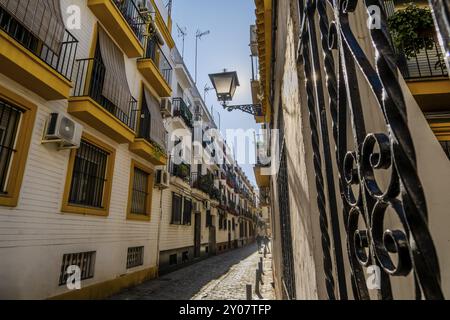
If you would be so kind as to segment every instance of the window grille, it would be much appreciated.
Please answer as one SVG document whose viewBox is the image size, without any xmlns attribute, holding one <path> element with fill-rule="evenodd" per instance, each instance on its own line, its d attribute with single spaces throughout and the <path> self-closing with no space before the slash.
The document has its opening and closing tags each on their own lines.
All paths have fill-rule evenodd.
<svg viewBox="0 0 450 320">
<path fill-rule="evenodd" d="M 19 127 L 22 111 L 0 100 L 0 194 L 7 194 L 7 186 L 10 167 L 15 151 L 16 153 L 15 147 L 16 139 Z"/>
<path fill-rule="evenodd" d="M 69 202 L 72 204 L 98 208 L 103 208 L 103 200 L 106 177 L 106 170 L 109 153 L 85 141 L 82 141 L 80 147 L 76 152 Z"/>
<path fill-rule="evenodd" d="M 69 266 L 76 266 L 80 268 L 81 274 L 81 280 L 85 280 L 90 279 L 94 277 L 95 262 L 96 252 L 92 251 L 93 252 L 72 253 L 68 254 L 64 254 L 62 261 L 59 283 L 60 286 L 67 284 L 68 277 L 71 275 L 67 273 Z"/>
<path fill-rule="evenodd" d="M 148 191 L 149 178 L 150 178 L 148 173 L 138 168 L 134 168 L 134 177 L 132 195 L 131 211 L 133 214 L 144 215 L 149 215 L 149 212 L 147 212 L 147 203 L 149 194 Z"/>
<path fill-rule="evenodd" d="M 142 266 L 144 263 L 144 247 L 142 246 L 140 247 L 134 247 L 128 248 L 127 257 L 127 269 L 136 268 L 134 267 Z"/>
<path fill-rule="evenodd" d="M 191 225 L 192 213 L 192 200 L 185 198 L 184 201 L 183 220 L 183 224 L 186 225 Z"/>
<path fill-rule="evenodd" d="M 182 220 L 182 197 L 179 195 L 175 193 L 173 193 L 172 206 L 172 224 L 181 224 Z"/>
</svg>

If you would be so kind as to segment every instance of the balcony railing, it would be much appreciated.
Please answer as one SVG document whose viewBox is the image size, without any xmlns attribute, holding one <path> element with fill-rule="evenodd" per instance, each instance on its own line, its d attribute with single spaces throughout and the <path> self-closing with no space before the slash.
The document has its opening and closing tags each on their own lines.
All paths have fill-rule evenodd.
<svg viewBox="0 0 450 320">
<path fill-rule="evenodd" d="M 105 70 L 105 66 L 101 61 L 94 58 L 90 58 L 86 59 L 77 60 L 77 65 L 75 75 L 75 86 L 73 95 L 76 97 L 82 97 L 87 96 L 91 98 L 120 121 L 134 131 L 136 131 L 137 123 L 137 115 L 138 111 L 137 102 L 131 95 L 127 98 L 129 102 L 127 109 L 123 110 L 107 99 L 102 94 L 104 82 Z"/>
<path fill-rule="evenodd" d="M 173 105 L 173 111 L 174 117 L 181 117 L 184 121 L 188 127 L 192 128 L 193 126 L 193 115 L 182 98 L 174 98 L 172 103 Z"/>
<path fill-rule="evenodd" d="M 144 37 L 146 30 L 146 19 L 144 15 L 140 11 L 134 0 L 112 0 L 119 10 L 126 21 L 133 31 L 133 32 L 141 43 L 144 43 Z"/>
<path fill-rule="evenodd" d="M 270 166 L 270 161 L 268 143 L 266 142 L 267 138 L 263 135 L 259 134 L 256 137 L 256 155 L 257 165 L 262 167 L 269 166 Z"/>
<path fill-rule="evenodd" d="M 169 62 L 168 58 L 164 54 L 160 46 L 157 42 L 154 37 L 148 37 L 147 43 L 145 52 L 144 59 L 151 59 L 157 67 L 166 82 L 169 86 L 171 85 L 173 69 Z"/>
<path fill-rule="evenodd" d="M 176 164 L 172 161 L 170 161 L 170 173 L 172 176 L 177 177 L 190 184 L 191 173 L 191 169 L 190 165 L 182 163 L 183 164 Z"/>
<path fill-rule="evenodd" d="M 58 52 L 54 52 L 50 47 L 36 37 L 17 20 L 1 7 L 0 8 L 0 28 L 19 43 L 25 48 L 36 56 L 50 67 L 61 75 L 66 79 L 70 81 L 72 78 L 75 61 L 78 45 L 78 41 L 69 31 L 65 30 L 64 37 Z"/>
<path fill-rule="evenodd" d="M 152 135 L 152 121 L 150 113 L 146 107 L 141 112 L 140 123 L 138 135 L 138 138 L 142 138 L 158 149 L 161 153 L 165 154 L 167 147 L 167 132 L 161 133 L 164 137 L 163 139 L 159 139 L 159 143 Z"/>
<path fill-rule="evenodd" d="M 406 56 L 402 48 L 398 48 L 398 65 L 405 79 L 411 80 L 423 78 L 448 77 L 448 71 L 445 64 L 439 44 L 433 37 L 425 37 L 420 40 L 421 45 L 417 48 L 413 48 L 413 53 Z"/>
</svg>

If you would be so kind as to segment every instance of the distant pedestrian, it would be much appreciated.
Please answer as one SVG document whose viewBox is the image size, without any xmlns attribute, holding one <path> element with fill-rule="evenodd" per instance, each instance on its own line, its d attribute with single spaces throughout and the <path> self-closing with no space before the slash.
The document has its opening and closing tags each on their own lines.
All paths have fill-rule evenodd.
<svg viewBox="0 0 450 320">
<path fill-rule="evenodd" d="M 264 245 L 267 251 L 267 253 L 271 253 L 270 248 L 270 240 L 269 236 L 265 235 L 267 236 L 264 236 Z"/>
</svg>

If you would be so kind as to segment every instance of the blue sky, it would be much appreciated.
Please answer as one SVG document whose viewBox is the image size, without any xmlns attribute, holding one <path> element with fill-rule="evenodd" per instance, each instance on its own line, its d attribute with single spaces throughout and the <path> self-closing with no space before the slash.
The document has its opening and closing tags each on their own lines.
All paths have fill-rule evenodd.
<svg viewBox="0 0 450 320">
<path fill-rule="evenodd" d="M 241 85 L 237 90 L 233 104 L 246 104 L 251 103 L 250 81 L 251 77 L 251 67 L 249 43 L 250 39 L 250 25 L 255 24 L 255 9 L 254 0 L 173 0 L 173 35 L 180 52 L 182 51 L 182 38 L 178 36 L 176 24 L 183 28 L 187 28 L 187 36 L 185 40 L 184 60 L 194 79 L 195 61 L 195 35 L 197 30 L 203 31 L 210 30 L 211 34 L 199 40 L 198 75 L 197 85 L 199 90 L 203 95 L 205 84 L 211 85 L 208 74 L 220 72 L 225 68 L 230 71 L 237 71 Z M 258 128 L 253 117 L 239 111 L 231 113 L 224 111 L 218 102 L 214 91 L 209 91 L 206 97 L 206 103 L 209 108 L 214 107 L 214 116 L 219 126 L 217 111 L 221 116 L 221 129 L 224 134 L 226 129 L 239 129 Z M 255 183 L 252 165 L 241 165 L 251 181 Z"/>
</svg>

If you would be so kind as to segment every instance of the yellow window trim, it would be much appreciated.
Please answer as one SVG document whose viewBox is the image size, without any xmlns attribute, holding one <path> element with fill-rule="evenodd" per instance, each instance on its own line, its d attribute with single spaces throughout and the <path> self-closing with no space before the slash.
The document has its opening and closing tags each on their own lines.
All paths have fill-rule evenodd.
<svg viewBox="0 0 450 320">
<path fill-rule="evenodd" d="M 63 202 L 61 211 L 64 213 L 69 213 L 86 215 L 101 216 L 105 217 L 109 215 L 112 185 L 115 159 L 115 149 L 91 135 L 87 133 L 83 133 L 82 139 L 96 146 L 109 153 L 107 161 L 106 180 L 103 192 L 103 208 L 99 209 L 74 205 L 69 203 L 69 198 L 73 175 L 73 171 L 75 162 L 75 157 L 78 149 L 73 149 L 71 152 L 68 167 L 65 188 L 63 196 Z"/>
<path fill-rule="evenodd" d="M 161 13 L 154 0 L 150 0 L 152 1 L 153 8 L 155 9 L 156 13 L 156 23 L 159 29 L 167 43 L 168 47 L 171 49 L 175 46 L 175 42 L 171 34 L 172 22 L 171 17 L 168 17 L 168 20 L 167 25 L 163 18 Z"/>
<path fill-rule="evenodd" d="M 131 163 L 130 178 L 129 191 L 127 213 L 127 220 L 139 221 L 150 222 L 151 220 L 151 215 L 154 181 L 154 171 L 149 167 L 133 159 L 132 159 Z M 146 206 L 146 216 L 132 213 L 131 209 L 134 179 L 134 169 L 137 168 L 149 174 L 147 189 L 148 196 Z"/>
<path fill-rule="evenodd" d="M 28 154 L 33 130 L 37 111 L 37 106 L 24 98 L 0 85 L 0 98 L 16 107 L 20 108 L 23 112 L 19 129 L 17 133 L 15 150 L 17 150 L 12 159 L 10 171 L 15 173 L 15 178 L 10 177 L 6 186 L 7 195 L 0 195 L 0 206 L 15 207 L 18 205 L 19 196 L 23 179 Z"/>
</svg>

